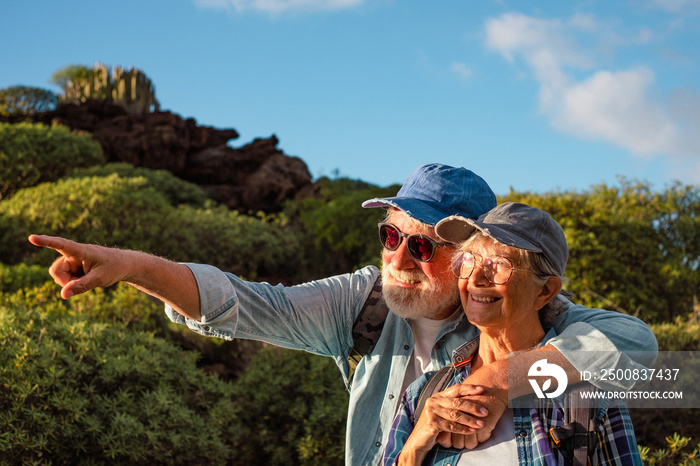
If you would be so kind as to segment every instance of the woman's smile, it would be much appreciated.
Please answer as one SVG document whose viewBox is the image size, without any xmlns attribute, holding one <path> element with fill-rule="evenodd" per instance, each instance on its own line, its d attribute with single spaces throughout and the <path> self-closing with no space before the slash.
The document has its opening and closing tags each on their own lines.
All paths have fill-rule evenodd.
<svg viewBox="0 0 700 466">
<path fill-rule="evenodd" d="M 476 302 L 479 303 L 486 304 L 490 304 L 495 302 L 501 299 L 500 297 L 481 295 L 483 294 L 478 294 L 470 293 L 471 300 Z"/>
</svg>

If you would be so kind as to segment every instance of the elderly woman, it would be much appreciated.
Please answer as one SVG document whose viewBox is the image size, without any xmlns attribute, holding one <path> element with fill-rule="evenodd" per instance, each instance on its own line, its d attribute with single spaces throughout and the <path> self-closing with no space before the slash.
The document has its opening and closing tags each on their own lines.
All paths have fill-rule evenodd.
<svg viewBox="0 0 700 466">
<path fill-rule="evenodd" d="M 517 203 L 505 203 L 495 208 L 475 221 L 458 216 L 448 217 L 436 225 L 436 233 L 445 240 L 461 244 L 453 260 L 452 270 L 458 276 L 461 302 L 468 318 L 480 331 L 480 336 L 455 351 L 453 355 L 454 374 L 447 389 L 430 397 L 421 413 L 416 413 L 419 395 L 434 372 L 418 379 L 405 392 L 385 449 L 384 464 L 443 465 L 489 464 L 508 465 L 571 464 L 574 455 L 560 447 L 560 439 L 552 439 L 552 433 L 568 422 L 563 397 L 528 401 L 525 408 L 515 407 L 506 410 L 486 442 L 461 442 L 472 449 L 451 448 L 450 433 L 467 433 L 484 424 L 478 420 L 478 405 L 473 406 L 474 416 L 462 415 L 455 417 L 452 402 L 480 394 L 481 388 L 459 384 L 473 371 L 496 360 L 505 359 L 513 352 L 544 345 L 555 334 L 548 323 L 560 313 L 562 279 L 568 256 L 568 248 L 562 228 L 545 211 Z M 628 412 L 622 403 L 606 402 L 607 409 L 596 409 L 595 434 L 584 434 L 594 447 L 582 450 L 591 464 L 641 464 Z M 453 426 L 451 432 L 443 430 L 446 425 Z"/>
</svg>

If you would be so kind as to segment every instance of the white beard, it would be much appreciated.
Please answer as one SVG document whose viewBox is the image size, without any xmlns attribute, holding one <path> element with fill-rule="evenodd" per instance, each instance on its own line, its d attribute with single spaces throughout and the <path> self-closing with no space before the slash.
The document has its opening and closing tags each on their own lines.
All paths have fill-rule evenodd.
<svg viewBox="0 0 700 466">
<path fill-rule="evenodd" d="M 420 318 L 429 318 L 434 319 L 438 316 L 443 316 L 446 310 L 454 311 L 460 303 L 460 297 L 456 278 L 448 283 L 435 280 L 431 283 L 425 274 L 418 268 L 411 271 L 397 271 L 390 265 L 386 266 L 382 264 L 382 290 L 383 296 L 390 310 L 400 317 L 413 319 Z M 406 289 L 392 285 L 393 281 L 390 277 L 395 277 L 405 282 L 420 281 L 422 285 L 418 288 Z"/>
</svg>

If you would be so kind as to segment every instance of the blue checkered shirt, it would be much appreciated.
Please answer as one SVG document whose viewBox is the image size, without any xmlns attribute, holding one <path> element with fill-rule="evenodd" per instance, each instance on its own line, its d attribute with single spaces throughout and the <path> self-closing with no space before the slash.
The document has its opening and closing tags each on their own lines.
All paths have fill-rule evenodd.
<svg viewBox="0 0 700 466">
<path fill-rule="evenodd" d="M 563 399 L 533 399 L 528 408 L 513 408 L 514 429 L 519 466 L 565 465 L 563 454 L 555 447 L 549 429 L 566 425 L 564 405 Z M 642 465 L 633 428 L 627 408 L 624 403 L 608 399 L 604 406 L 596 412 L 599 420 L 598 445 L 595 453 L 598 465 Z M 426 383 L 437 372 L 431 372 L 423 376 L 410 385 L 402 397 L 401 404 L 391 429 L 385 450 L 384 461 L 385 466 L 396 464 L 400 453 L 416 423 L 415 412 L 420 394 Z M 461 454 L 469 455 L 469 451 L 435 445 L 422 464 L 443 466 L 456 465 Z M 474 339 L 453 352 L 453 361 L 464 361 L 470 359 L 478 347 Z M 466 379 L 471 369 L 470 363 L 456 369 L 449 386 L 455 385 Z"/>
</svg>

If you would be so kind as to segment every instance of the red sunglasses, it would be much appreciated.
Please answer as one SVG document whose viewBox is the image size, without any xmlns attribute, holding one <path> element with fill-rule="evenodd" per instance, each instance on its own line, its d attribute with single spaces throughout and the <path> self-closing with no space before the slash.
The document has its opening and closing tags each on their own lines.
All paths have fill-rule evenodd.
<svg viewBox="0 0 700 466">
<path fill-rule="evenodd" d="M 396 250 L 400 245 L 404 237 L 406 238 L 408 251 L 411 257 L 416 260 L 422 262 L 428 262 L 433 258 L 436 248 L 453 244 L 449 243 L 440 243 L 426 236 L 419 234 L 406 234 L 402 232 L 394 225 L 386 222 L 378 223 L 380 241 L 383 247 L 391 251 Z"/>
</svg>

